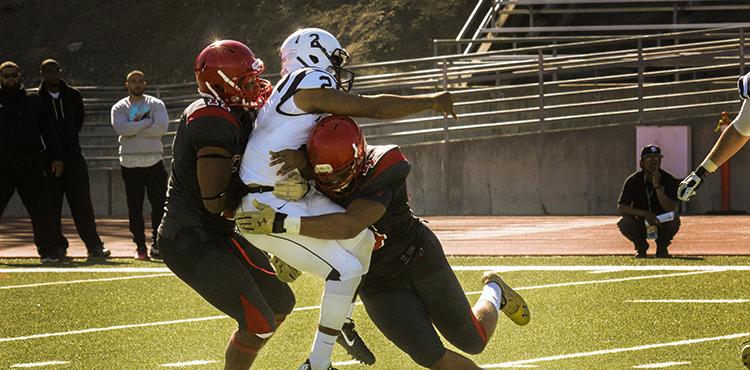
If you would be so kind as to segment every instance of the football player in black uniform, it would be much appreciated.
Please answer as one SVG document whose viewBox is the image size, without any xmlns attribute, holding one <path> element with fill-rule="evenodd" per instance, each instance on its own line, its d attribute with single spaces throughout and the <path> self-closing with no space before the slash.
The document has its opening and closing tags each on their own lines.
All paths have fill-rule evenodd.
<svg viewBox="0 0 750 370">
<path fill-rule="evenodd" d="M 270 83 L 258 77 L 264 70 L 263 64 L 246 45 L 236 41 L 224 40 L 212 43 L 199 54 L 195 61 L 195 72 L 201 98 L 192 103 L 183 113 L 174 141 L 172 167 L 164 216 L 159 229 L 158 244 L 165 263 L 175 274 L 215 307 L 237 321 L 238 327 L 231 336 L 225 352 L 225 369 L 249 369 L 259 350 L 293 308 L 295 303 L 294 296 L 288 285 L 277 279 L 266 256 L 234 232 L 234 221 L 229 219 L 244 195 L 252 189 L 240 182 L 237 173 L 237 166 L 251 129 L 255 110 L 262 105 L 271 90 Z"/>
<path fill-rule="evenodd" d="M 360 295 L 369 316 L 386 337 L 410 356 L 419 365 L 433 369 L 480 369 L 472 360 L 445 348 L 435 328 L 453 345 L 465 352 L 475 354 L 483 351 L 496 326 L 500 310 L 518 325 L 526 325 L 531 318 L 527 303 L 495 273 L 486 273 L 483 277 L 484 289 L 478 301 L 471 307 L 445 256 L 440 242 L 431 230 L 413 214 L 409 204 L 406 181 L 411 166 L 397 146 L 367 146 L 361 130 L 352 119 L 342 116 L 330 116 L 317 123 L 306 146 L 309 164 L 317 187 L 333 200 L 345 208 L 345 212 L 290 220 L 298 225 L 300 234 L 321 238 L 323 234 L 332 239 L 350 238 L 369 226 L 382 240 L 373 253 L 369 272 L 364 279 L 360 289 Z M 257 202 L 258 211 L 237 214 L 237 225 L 245 232 L 284 232 L 289 216 Z"/>
</svg>

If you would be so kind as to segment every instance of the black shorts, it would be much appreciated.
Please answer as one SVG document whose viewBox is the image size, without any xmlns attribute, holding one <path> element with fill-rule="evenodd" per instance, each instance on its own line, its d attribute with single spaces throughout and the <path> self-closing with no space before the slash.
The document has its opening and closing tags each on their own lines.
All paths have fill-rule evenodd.
<svg viewBox="0 0 750 370">
<path fill-rule="evenodd" d="M 400 271 L 397 275 L 376 274 L 366 276 L 359 293 L 369 316 L 382 333 L 392 342 L 411 357 L 416 363 L 427 368 L 431 367 L 445 354 L 446 350 L 435 328 L 452 344 L 463 351 L 474 354 L 481 352 L 486 344 L 486 338 L 478 324 L 463 290 L 447 261 L 440 242 L 430 229 L 421 223 L 418 235 L 410 244 L 421 249 L 423 254 L 402 268 L 398 268 L 401 260 L 383 249 L 374 252 L 371 264 L 371 271 L 374 266 L 376 271 Z"/>
<path fill-rule="evenodd" d="M 212 305 L 238 322 L 238 326 L 254 334 L 263 334 L 273 332 L 276 328 L 275 315 L 289 315 L 295 304 L 295 298 L 289 286 L 277 279 L 267 258 L 264 254 L 239 235 L 229 237 L 218 234 L 214 237 L 200 229 L 192 228 L 184 228 L 176 234 L 175 240 L 171 240 L 159 235 L 158 243 L 160 252 L 164 262 L 173 272 Z"/>
</svg>

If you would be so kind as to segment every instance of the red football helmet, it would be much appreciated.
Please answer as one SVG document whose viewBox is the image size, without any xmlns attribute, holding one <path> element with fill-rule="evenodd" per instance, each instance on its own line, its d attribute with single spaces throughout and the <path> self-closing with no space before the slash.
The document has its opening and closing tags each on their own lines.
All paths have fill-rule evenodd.
<svg viewBox="0 0 750 370">
<path fill-rule="evenodd" d="M 265 69 L 264 63 L 243 43 L 232 40 L 220 40 L 209 45 L 196 57 L 194 68 L 200 93 L 208 94 L 220 99 L 229 106 L 242 106 L 246 108 L 256 108 L 261 107 L 272 91 L 272 87 L 269 81 L 258 77 Z"/>
<path fill-rule="evenodd" d="M 363 172 L 366 161 L 366 143 L 365 138 L 359 126 L 349 116 L 331 115 L 319 121 L 312 130 L 306 146 L 309 163 L 313 169 L 316 185 L 324 191 L 333 192 L 338 195 L 344 196 L 348 194 L 347 187 L 359 174 Z M 349 191 L 354 189 L 350 186 Z"/>
</svg>

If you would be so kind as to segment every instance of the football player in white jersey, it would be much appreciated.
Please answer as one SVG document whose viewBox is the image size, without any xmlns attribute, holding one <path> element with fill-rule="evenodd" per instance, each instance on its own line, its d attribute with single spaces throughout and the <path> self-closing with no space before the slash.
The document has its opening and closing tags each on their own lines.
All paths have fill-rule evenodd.
<svg viewBox="0 0 750 370">
<path fill-rule="evenodd" d="M 344 212 L 343 208 L 312 188 L 299 200 L 281 199 L 271 192 L 277 181 L 284 180 L 291 163 L 305 164 L 304 152 L 300 150 L 307 141 L 311 130 L 318 120 L 329 114 L 387 119 L 402 117 L 422 111 L 433 110 L 456 117 L 453 111 L 453 96 L 448 92 L 415 96 L 378 95 L 368 96 L 349 93 L 354 75 L 344 68 L 349 56 L 335 37 L 325 30 L 314 28 L 305 28 L 292 33 L 281 45 L 282 78 L 259 113 L 241 165 L 240 176 L 245 184 L 259 184 L 264 191 L 251 193 L 244 197 L 238 212 L 255 211 L 254 202 L 264 203 L 289 215 L 264 234 L 245 234 L 255 246 L 272 254 L 297 269 L 315 274 L 326 280 L 321 305 L 320 324 L 314 340 L 310 356 L 300 369 L 330 369 L 332 348 L 346 319 L 351 316 L 353 298 L 362 276 L 368 271 L 371 253 L 377 241 L 372 232 L 364 227 L 354 230 L 343 229 L 311 236 L 300 236 L 300 217 Z"/>
<path fill-rule="evenodd" d="M 684 201 L 688 201 L 696 194 L 696 190 L 702 185 L 703 178 L 717 169 L 735 154 L 747 143 L 750 138 L 750 106 L 747 105 L 750 98 L 750 73 L 739 78 L 738 83 L 739 94 L 743 101 L 739 114 L 733 121 L 729 127 L 724 130 L 720 137 L 702 163 L 681 182 L 678 188 L 678 198 Z"/>
</svg>

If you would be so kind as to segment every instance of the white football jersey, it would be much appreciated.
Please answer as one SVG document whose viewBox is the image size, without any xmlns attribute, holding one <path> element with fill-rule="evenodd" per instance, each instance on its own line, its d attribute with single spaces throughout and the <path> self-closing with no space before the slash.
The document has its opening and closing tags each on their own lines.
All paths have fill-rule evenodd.
<svg viewBox="0 0 750 370">
<path fill-rule="evenodd" d="M 308 113 L 303 111 L 295 105 L 293 97 L 296 92 L 302 89 L 336 88 L 336 81 L 333 76 L 324 70 L 312 68 L 303 68 L 294 71 L 281 79 L 268 99 L 259 112 L 257 117 L 241 163 L 240 176 L 245 184 L 253 183 L 261 185 L 273 186 L 282 177 L 275 175 L 281 165 L 270 167 L 270 151 L 277 152 L 286 149 L 296 150 L 306 144 L 313 126 L 328 113 Z"/>
</svg>

